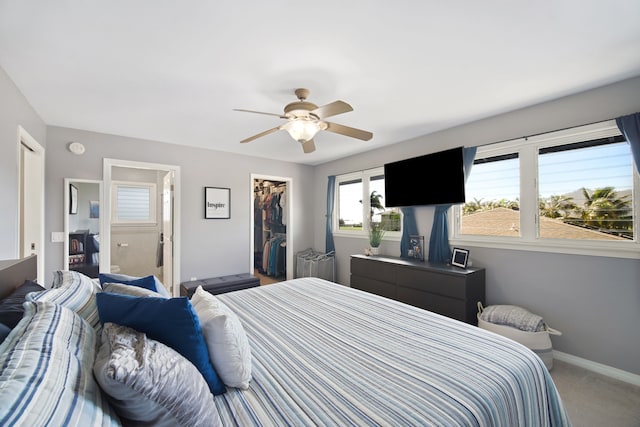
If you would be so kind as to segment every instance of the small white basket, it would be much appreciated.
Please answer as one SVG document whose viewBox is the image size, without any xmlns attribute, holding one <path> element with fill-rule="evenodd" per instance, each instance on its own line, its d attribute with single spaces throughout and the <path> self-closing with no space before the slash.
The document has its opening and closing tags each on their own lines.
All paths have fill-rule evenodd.
<svg viewBox="0 0 640 427">
<path fill-rule="evenodd" d="M 511 339 L 529 348 L 541 358 L 548 370 L 551 370 L 553 366 L 553 350 L 550 335 L 563 335 L 560 331 L 552 328 L 545 324 L 545 330 L 537 332 L 527 332 L 510 326 L 491 323 L 481 319 L 481 315 L 484 308 L 480 302 L 478 302 L 478 311 L 477 315 L 478 323 L 478 327 L 498 334 Z"/>
</svg>

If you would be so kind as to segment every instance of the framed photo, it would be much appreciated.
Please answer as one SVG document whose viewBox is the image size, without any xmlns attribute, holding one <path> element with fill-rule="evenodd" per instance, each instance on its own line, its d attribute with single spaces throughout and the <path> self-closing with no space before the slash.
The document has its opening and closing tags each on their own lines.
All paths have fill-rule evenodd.
<svg viewBox="0 0 640 427">
<path fill-rule="evenodd" d="M 205 187 L 205 219 L 230 219 L 230 188 Z"/>
<path fill-rule="evenodd" d="M 409 257 L 417 260 L 424 261 L 424 236 L 410 235 L 408 254 Z"/>
<path fill-rule="evenodd" d="M 78 189 L 73 184 L 69 184 L 69 197 L 70 195 L 69 202 L 69 214 L 77 214 L 78 212 Z"/>
<path fill-rule="evenodd" d="M 466 268 L 468 260 L 469 254 L 469 250 L 458 248 L 454 248 L 453 250 L 451 264 L 458 267 Z"/>
<path fill-rule="evenodd" d="M 89 217 L 92 218 L 99 218 L 99 201 L 90 201 L 89 204 Z"/>
</svg>

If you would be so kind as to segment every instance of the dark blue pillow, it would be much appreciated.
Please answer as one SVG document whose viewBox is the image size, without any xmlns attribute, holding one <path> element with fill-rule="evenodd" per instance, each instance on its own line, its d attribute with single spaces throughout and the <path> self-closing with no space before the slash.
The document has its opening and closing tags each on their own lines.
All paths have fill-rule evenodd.
<svg viewBox="0 0 640 427">
<path fill-rule="evenodd" d="M 40 292 L 46 289 L 34 281 L 28 280 L 17 288 L 7 297 L 0 302 L 0 322 L 11 329 L 15 327 L 22 318 L 24 313 L 23 303 L 27 294 L 33 292 Z"/>
<path fill-rule="evenodd" d="M 102 292 L 96 294 L 96 299 L 100 320 L 103 324 L 109 322 L 129 327 L 144 333 L 150 338 L 171 347 L 194 364 L 203 376 L 213 394 L 221 394 L 227 391 L 211 363 L 207 346 L 203 336 L 199 320 L 189 300 L 185 297 L 172 298 L 138 297 Z"/>
<path fill-rule="evenodd" d="M 156 292 L 158 292 L 155 282 L 155 277 L 152 275 L 130 280 L 125 280 L 117 275 L 113 275 L 106 273 L 99 273 L 99 279 L 101 286 L 105 283 L 119 283 L 127 285 L 137 286 Z"/>
<path fill-rule="evenodd" d="M 0 344 L 3 342 L 10 333 L 11 332 L 11 328 L 2 323 L 0 323 Z"/>
</svg>

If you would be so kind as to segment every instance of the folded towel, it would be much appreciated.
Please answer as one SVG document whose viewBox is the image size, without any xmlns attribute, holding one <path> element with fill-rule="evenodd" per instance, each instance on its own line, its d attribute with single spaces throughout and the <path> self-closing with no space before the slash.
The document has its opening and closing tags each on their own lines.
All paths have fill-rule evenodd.
<svg viewBox="0 0 640 427">
<path fill-rule="evenodd" d="M 545 324 L 542 317 L 532 313 L 522 307 L 511 305 L 494 305 L 484 308 L 480 317 L 483 321 L 513 327 L 523 331 L 532 332 L 539 332 L 545 330 Z"/>
</svg>

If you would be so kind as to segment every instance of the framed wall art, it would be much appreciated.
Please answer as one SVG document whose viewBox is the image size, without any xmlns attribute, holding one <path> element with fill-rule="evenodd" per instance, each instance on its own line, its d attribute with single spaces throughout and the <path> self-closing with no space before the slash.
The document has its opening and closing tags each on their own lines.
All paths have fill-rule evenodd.
<svg viewBox="0 0 640 427">
<path fill-rule="evenodd" d="M 77 214 L 78 212 L 78 188 L 72 184 L 69 184 L 69 203 L 70 201 L 69 210 L 69 214 Z"/>
<path fill-rule="evenodd" d="M 205 187 L 205 219 L 230 219 L 230 188 Z"/>
</svg>

